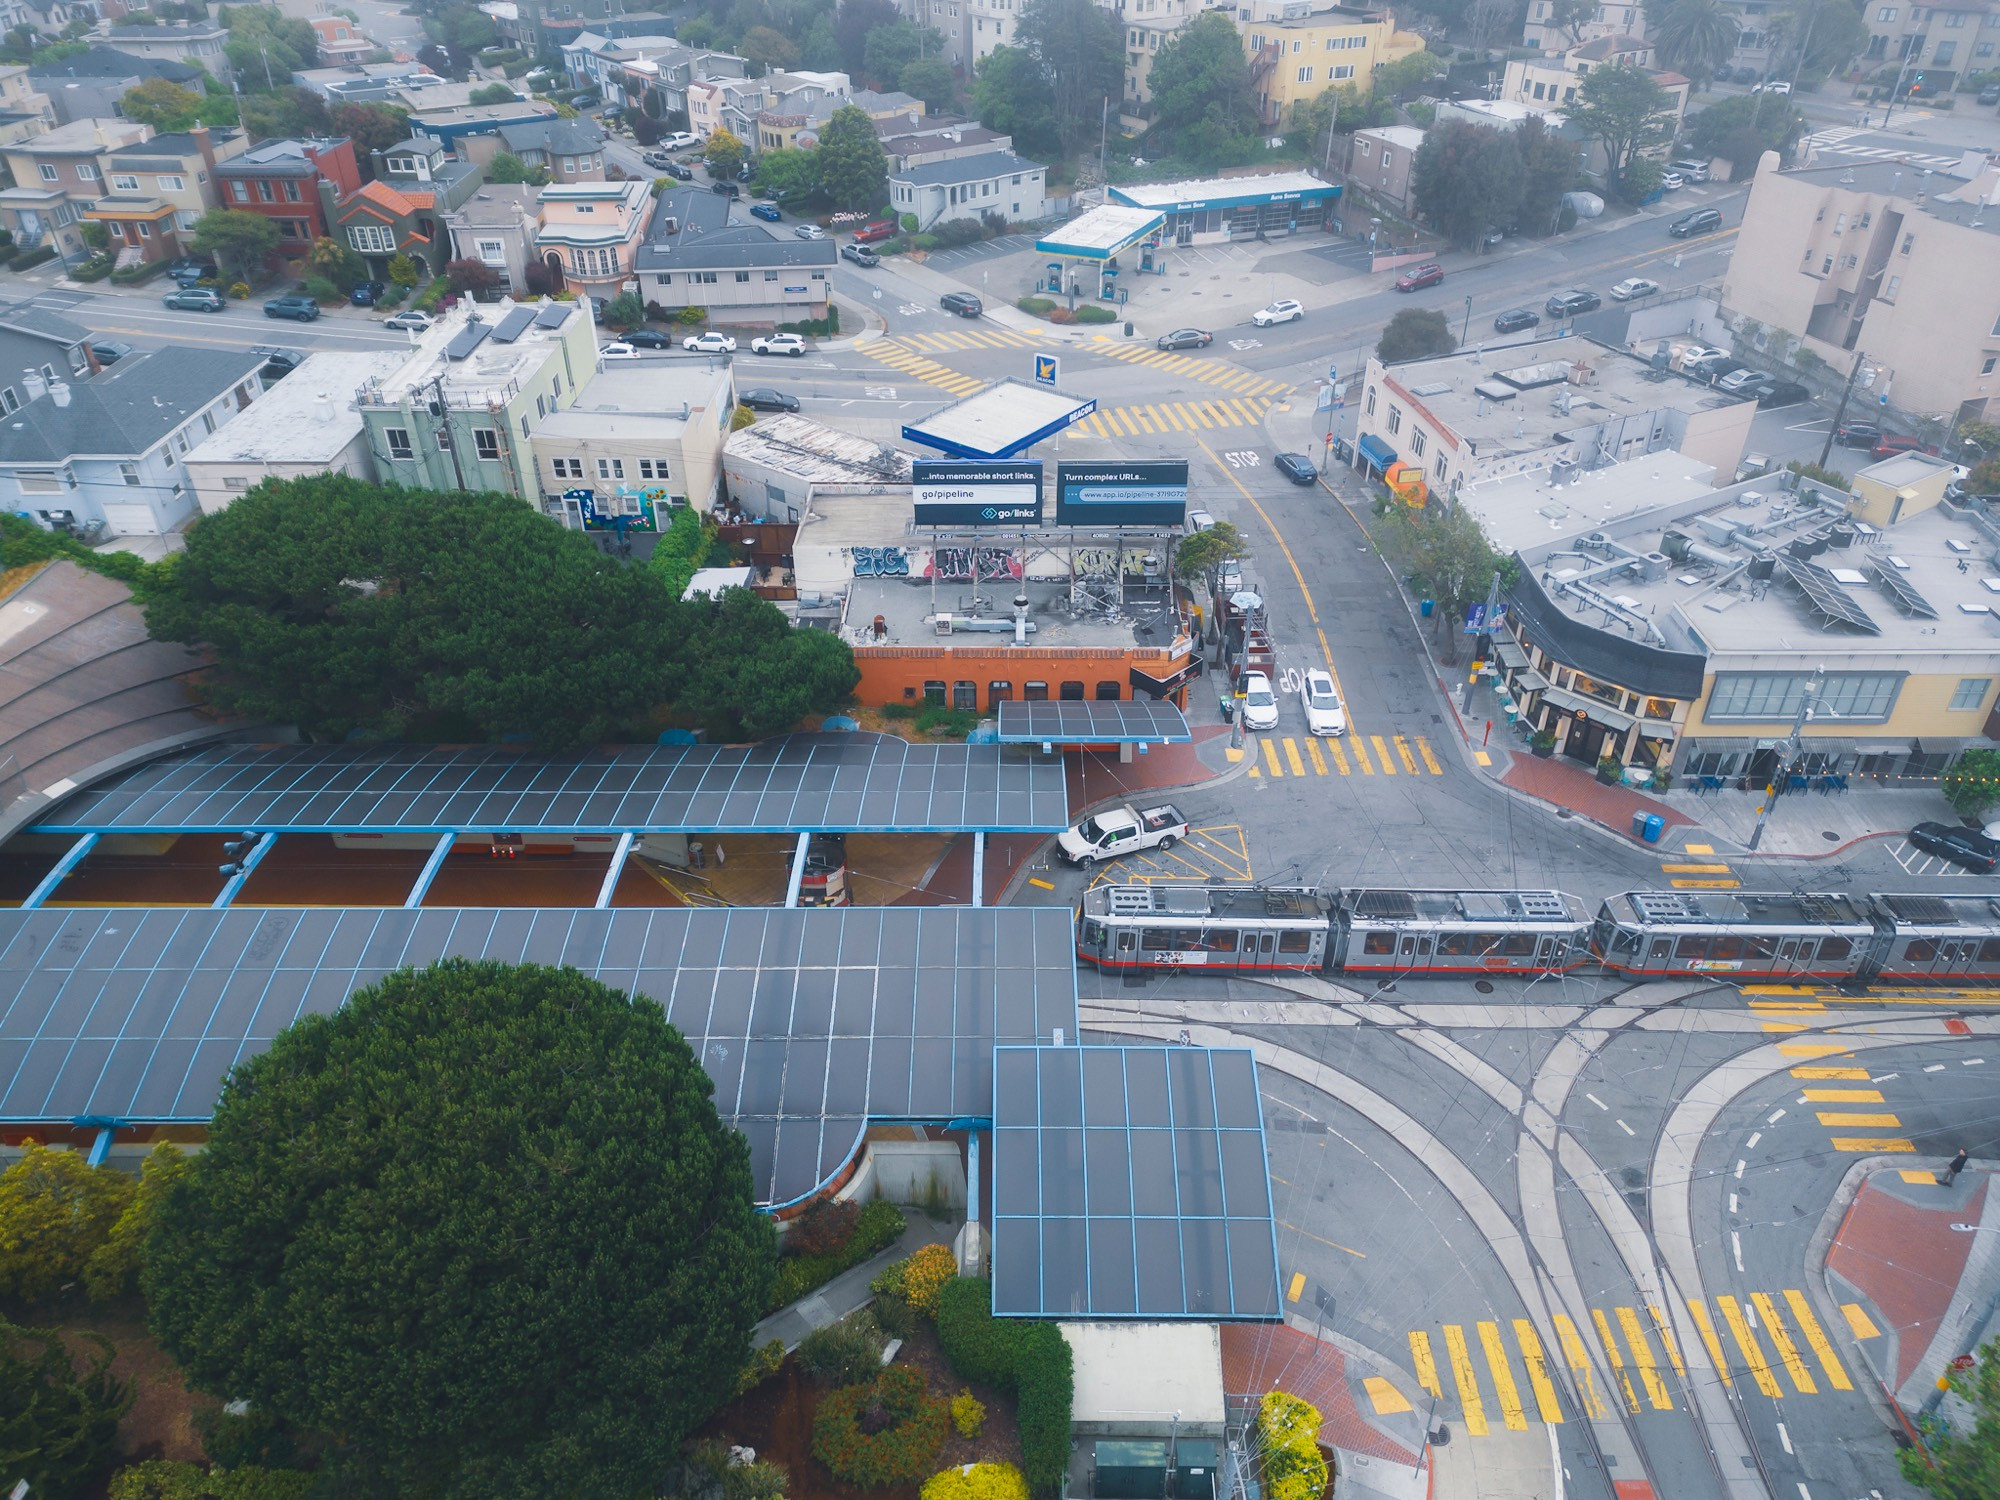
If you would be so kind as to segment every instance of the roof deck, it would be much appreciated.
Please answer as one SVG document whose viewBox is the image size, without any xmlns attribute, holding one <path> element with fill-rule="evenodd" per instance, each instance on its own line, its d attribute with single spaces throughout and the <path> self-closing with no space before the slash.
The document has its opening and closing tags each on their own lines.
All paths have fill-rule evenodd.
<svg viewBox="0 0 2000 1500">
<path fill-rule="evenodd" d="M 1011 649 L 1014 639 L 1013 599 L 1020 593 L 1028 598 L 1026 646 L 1036 651 L 1076 647 L 1124 651 L 1136 647 L 1167 651 L 1180 633 L 1162 585 L 1128 588 L 1126 608 L 1111 612 L 1072 608 L 1068 581 L 1003 578 L 964 582 L 901 577 L 881 578 L 856 577 L 850 583 L 843 635 L 855 646 L 938 647 Z M 940 616 L 949 616 L 950 629 L 941 628 Z M 940 552 L 975 550 L 943 548 Z"/>
</svg>

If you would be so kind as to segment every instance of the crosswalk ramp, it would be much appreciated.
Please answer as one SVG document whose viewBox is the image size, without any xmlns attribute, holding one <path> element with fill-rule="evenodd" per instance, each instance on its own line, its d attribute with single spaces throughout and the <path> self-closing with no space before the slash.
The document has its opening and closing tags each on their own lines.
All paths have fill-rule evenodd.
<svg viewBox="0 0 2000 1500">
<path fill-rule="evenodd" d="M 1162 371 L 1180 378 L 1214 385 L 1238 395 L 1276 397 L 1292 390 L 1290 383 L 1261 376 L 1211 356 L 1188 355 L 1101 337 L 1083 347 L 1086 352 Z"/>
<path fill-rule="evenodd" d="M 1072 425 L 1069 432 L 1086 431 L 1098 437 L 1128 437 L 1146 434 L 1185 434 L 1241 426 L 1260 426 L 1272 403 L 1267 397 L 1220 397 L 1190 401 L 1165 401 L 1147 404 L 1104 408 Z"/>
<path fill-rule="evenodd" d="M 1727 862 L 1715 858 L 1713 846 L 1701 843 L 1691 843 L 1683 846 L 1680 858 L 1661 862 L 1661 868 L 1674 889 L 1734 889 L 1740 887 L 1741 882 Z"/>
<path fill-rule="evenodd" d="M 1409 1331 L 1407 1342 L 1417 1382 L 1436 1400 L 1457 1402 L 1466 1432 L 1477 1438 L 1495 1430 L 1525 1430 L 1535 1423 L 1557 1425 L 1569 1418 L 1605 1419 L 1621 1407 L 1627 1415 L 1670 1411 L 1689 1404 L 1687 1363 L 1672 1321 L 1663 1307 L 1650 1304 L 1592 1308 L 1584 1323 L 1558 1312 L 1553 1317 L 1554 1345 L 1549 1347 L 1528 1318 L 1480 1320 Z M 1688 1299 L 1687 1314 L 1717 1375 L 1727 1387 L 1746 1386 L 1776 1400 L 1855 1390 L 1854 1382 L 1805 1293 L 1788 1290 Z M 1861 1308 L 1842 1307 L 1850 1332 L 1858 1338 L 1880 1335 Z"/>
<path fill-rule="evenodd" d="M 1252 779 L 1338 775 L 1442 775 L 1444 769 L 1425 736 L 1352 734 L 1344 738 L 1307 737 L 1303 742 L 1291 737 L 1262 736 L 1243 751 L 1230 750 L 1232 760 L 1247 755 L 1253 762 L 1246 773 Z"/>
</svg>

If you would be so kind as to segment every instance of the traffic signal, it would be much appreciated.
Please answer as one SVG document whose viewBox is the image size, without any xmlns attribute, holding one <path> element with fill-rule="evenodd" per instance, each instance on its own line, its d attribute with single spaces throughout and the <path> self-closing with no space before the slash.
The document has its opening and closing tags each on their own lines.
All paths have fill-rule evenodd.
<svg viewBox="0 0 2000 1500">
<path fill-rule="evenodd" d="M 1909 94 L 1914 95 L 1920 92 L 1924 81 L 1924 74 L 1920 72 L 1916 74 L 1909 88 Z"/>
</svg>

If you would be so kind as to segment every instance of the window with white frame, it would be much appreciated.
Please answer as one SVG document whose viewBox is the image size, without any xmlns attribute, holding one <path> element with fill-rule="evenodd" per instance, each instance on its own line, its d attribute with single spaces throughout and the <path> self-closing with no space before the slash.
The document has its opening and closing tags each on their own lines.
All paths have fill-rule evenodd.
<svg viewBox="0 0 2000 1500">
<path fill-rule="evenodd" d="M 39 173 L 43 180 L 49 182 L 55 182 L 59 180 L 59 170 L 52 164 L 43 162 L 38 164 Z"/>
<path fill-rule="evenodd" d="M 668 480 L 670 476 L 668 462 L 663 459 L 649 459 L 643 458 L 638 461 L 640 478 L 662 481 Z"/>
<path fill-rule="evenodd" d="M 184 189 L 185 183 L 184 178 L 179 175 L 159 175 L 156 179 L 158 189 L 163 192 L 180 191 Z"/>
<path fill-rule="evenodd" d="M 475 456 L 481 460 L 498 461 L 501 455 L 497 430 L 492 428 L 476 428 L 474 432 L 475 442 Z"/>
<path fill-rule="evenodd" d="M 624 466 L 622 458 L 611 458 L 599 457 L 596 461 L 597 477 L 601 479 L 624 479 Z"/>
<path fill-rule="evenodd" d="M 135 175 L 119 174 L 114 174 L 110 182 L 115 191 L 136 192 L 139 188 L 139 180 Z"/>
<path fill-rule="evenodd" d="M 79 179 L 85 181 L 100 181 L 100 173 L 98 168 L 95 164 L 87 162 L 79 162 L 76 166 L 76 172 Z"/>
<path fill-rule="evenodd" d="M 551 460 L 552 475 L 556 481 L 581 480 L 584 476 L 583 462 L 581 458 L 573 458 L 556 457 Z"/>
<path fill-rule="evenodd" d="M 389 455 L 392 460 L 406 460 L 412 458 L 414 453 L 410 432 L 406 428 L 392 427 L 385 430 L 385 439 Z"/>
<path fill-rule="evenodd" d="M 1413 429 L 1411 443 L 1413 456 L 1420 457 L 1424 454 L 1426 447 L 1426 434 L 1420 429 Z"/>
<path fill-rule="evenodd" d="M 505 247 L 503 241 L 482 239 L 476 242 L 477 254 L 482 261 L 489 264 L 500 264 L 505 262 Z"/>
<path fill-rule="evenodd" d="M 1387 412 L 1386 425 L 1389 434 L 1394 435 L 1400 431 L 1402 420 L 1402 414 L 1399 408 L 1390 405 Z"/>
<path fill-rule="evenodd" d="M 1330 76 L 1333 81 L 1349 80 L 1355 77 L 1356 71 L 1354 65 L 1336 65 L 1332 70 Z"/>
<path fill-rule="evenodd" d="M 119 467 L 122 483 L 129 487 L 138 487 L 141 482 L 138 464 L 131 462 L 120 462 Z"/>
<path fill-rule="evenodd" d="M 56 471 L 19 471 L 16 477 L 22 492 L 32 494 L 59 494 L 63 487 L 60 473 Z"/>
<path fill-rule="evenodd" d="M 348 226 L 348 235 L 351 247 L 359 253 L 390 254 L 395 252 L 395 241 L 393 231 L 385 225 L 357 225 Z"/>
</svg>

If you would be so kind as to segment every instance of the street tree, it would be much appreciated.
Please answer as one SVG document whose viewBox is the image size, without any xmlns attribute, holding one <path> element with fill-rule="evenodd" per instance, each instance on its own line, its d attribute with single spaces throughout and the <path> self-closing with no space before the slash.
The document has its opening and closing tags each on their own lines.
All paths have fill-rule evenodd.
<svg viewBox="0 0 2000 1500">
<path fill-rule="evenodd" d="M 1602 7 L 1597 0 L 1552 0 L 1544 25 L 1573 46 L 1583 41 L 1582 33 L 1585 26 L 1596 19 Z"/>
<path fill-rule="evenodd" d="M 704 160 L 711 176 L 718 179 L 734 178 L 747 155 L 744 143 L 725 127 L 718 127 L 708 138 L 704 153 Z"/>
<path fill-rule="evenodd" d="M 774 1279 L 775 1233 L 753 1205 L 748 1145 L 716 1115 L 711 1081 L 655 1001 L 618 992 L 571 969 L 450 960 L 360 989 L 334 1014 L 307 1014 L 230 1075 L 194 1168 L 160 1205 L 143 1274 L 155 1335 L 196 1385 L 332 1438 L 331 1474 L 357 1491 L 465 1500 L 536 1493 L 614 1500 L 652 1492 L 687 1436 L 730 1392 Z"/>
<path fill-rule="evenodd" d="M 1646 148 L 1666 142 L 1672 134 L 1672 97 L 1643 69 L 1626 63 L 1593 67 L 1578 87 L 1576 100 L 1567 109 L 1568 122 L 1603 146 L 1607 160 L 1607 183 L 1616 184 L 1624 177 L 1628 164 Z"/>
<path fill-rule="evenodd" d="M 96 1351 L 81 1375 L 61 1332 L 50 1328 L 23 1328 L 0 1320 L 0 1466 L 9 1484 L 23 1481 L 32 1497 L 99 1494 L 118 1457 L 117 1425 L 134 1398 L 132 1388 L 109 1374 L 116 1350 L 101 1334 L 84 1336 Z"/>
<path fill-rule="evenodd" d="M 621 333 L 642 327 L 646 320 L 646 309 L 643 301 L 637 293 L 628 290 L 609 300 L 606 305 L 601 320 L 605 326 Z"/>
<path fill-rule="evenodd" d="M 1031 55 L 1043 77 L 1058 137 L 1065 154 L 1074 156 L 1096 141 L 1102 133 L 1110 105 L 1117 102 L 1123 94 L 1123 55 L 1119 32 L 1103 9 L 1090 0 L 1025 0 L 1015 31 L 1017 41 Z"/>
<path fill-rule="evenodd" d="M 125 1174 L 88 1165 L 79 1152 L 58 1150 L 29 1139 L 19 1159 L 0 1174 L 0 1297 L 26 1304 L 47 1301 L 81 1278 L 92 1255 L 101 1249 L 130 1200 L 134 1183 Z M 0 1467 L 4 1467 L 4 1449 L 0 1449 Z"/>
<path fill-rule="evenodd" d="M 1774 64 L 1771 77 L 1789 77 L 1793 67 L 1809 74 L 1825 76 L 1849 61 L 1869 45 L 1869 29 L 1853 0 L 1796 0 L 1788 9 L 1770 18 L 1765 28 L 1771 41 Z"/>
<path fill-rule="evenodd" d="M 1952 1392 L 1971 1406 L 1971 1422 L 1962 1430 L 1956 1417 L 1950 1427 L 1933 1429 L 1919 1446 L 1905 1448 L 1897 1454 L 1902 1475 L 1909 1483 L 1942 1500 L 1988 1500 L 2000 1492 L 2000 1340 L 1990 1340 L 1980 1348 L 1976 1364 L 1970 1369 L 1951 1369 L 1946 1376 Z"/>
<path fill-rule="evenodd" d="M 1220 164 L 1240 156 L 1258 121 L 1241 32 L 1228 14 L 1207 10 L 1173 34 L 1157 53 L 1147 78 L 1154 102 L 1154 129 L 1164 132 L 1181 158 L 1202 165 Z"/>
<path fill-rule="evenodd" d="M 864 70 L 868 35 L 877 28 L 889 25 L 901 18 L 901 12 L 893 0 L 840 0 L 832 25 L 834 38 L 839 50 L 843 68 L 851 74 L 859 76 Z"/>
<path fill-rule="evenodd" d="M 1249 548 L 1241 534 L 1231 523 L 1217 522 L 1202 530 L 1186 536 L 1177 547 L 1174 560 L 1176 574 L 1183 579 L 1194 579 L 1206 575 L 1225 561 L 1249 556 Z"/>
<path fill-rule="evenodd" d="M 887 158 L 869 115 L 855 105 L 844 105 L 834 112 L 821 132 L 816 154 L 820 189 L 839 211 L 861 211 L 880 207 L 887 199 Z"/>
<path fill-rule="evenodd" d="M 1540 235 L 1552 232 L 1557 225 L 1563 195 L 1574 187 L 1578 174 L 1578 152 L 1572 143 L 1550 131 L 1542 117 L 1531 115 L 1517 125 L 1513 133 L 1522 168 L 1520 194 L 1514 222 L 1528 233 Z M 1496 227 L 1507 228 L 1505 221 Z"/>
<path fill-rule="evenodd" d="M 917 58 L 904 66 L 896 83 L 900 90 L 922 100 L 927 110 L 936 113 L 948 112 L 956 103 L 958 94 L 957 80 L 950 65 L 940 56 Z"/>
<path fill-rule="evenodd" d="M 1444 503 L 1434 496 L 1431 503 L 1416 509 L 1391 501 L 1379 504 L 1373 535 L 1381 551 L 1419 597 L 1436 601 L 1434 617 L 1441 638 L 1451 642 L 1468 606 L 1485 599 L 1497 579 L 1502 591 L 1519 579 L 1519 564 L 1512 556 L 1496 552 L 1487 541 L 1476 520 L 1466 506 Z"/>
<path fill-rule="evenodd" d="M 275 221 L 262 215 L 246 211 L 217 208 L 206 211 L 196 223 L 192 239 L 194 250 L 214 256 L 220 269 L 237 279 L 249 280 L 261 276 L 270 255 L 275 252 L 280 241 L 280 231 Z"/>
<path fill-rule="evenodd" d="M 1665 10 L 1653 36 L 1662 62 L 1686 75 L 1698 90 L 1705 88 L 1720 68 L 1728 64 L 1736 52 L 1741 25 L 1739 14 L 1722 0 L 1674 0 Z"/>
<path fill-rule="evenodd" d="M 1060 156 L 1062 144 L 1048 82 L 1034 56 L 1024 48 L 998 45 L 978 63 L 972 89 L 972 108 L 984 127 L 1011 136 L 1017 148 L 1033 156 Z"/>
<path fill-rule="evenodd" d="M 786 69 L 798 66 L 802 57 L 799 47 L 787 37 L 768 26 L 755 26 L 746 31 L 738 42 L 736 52 L 747 60 L 759 64 L 768 69 Z"/>
<path fill-rule="evenodd" d="M 484 105 L 509 104 L 516 101 L 517 96 L 513 87 L 506 82 L 494 82 L 474 89 L 468 96 L 468 103 L 475 106 Z"/>
<path fill-rule="evenodd" d="M 935 56 L 942 50 L 942 40 L 935 31 L 920 27 L 907 20 L 900 19 L 890 24 L 876 27 L 868 35 L 864 55 L 864 75 L 879 87 L 886 89 L 894 86 L 903 68 L 922 57 Z"/>
<path fill-rule="evenodd" d="M 807 712 L 822 711 L 846 698 L 860 681 L 850 648 L 836 636 L 820 630 L 793 628 L 778 609 L 746 589 L 728 589 L 719 600 L 698 599 L 685 606 L 689 645 L 682 662 L 688 674 L 682 697 L 725 739 L 758 739 L 793 727 Z"/>
<path fill-rule="evenodd" d="M 1706 159 L 1722 158 L 1730 161 L 1734 180 L 1746 180 L 1755 173 L 1764 151 L 1778 151 L 1781 162 L 1788 162 L 1807 128 L 1804 116 L 1784 98 L 1759 95 L 1725 98 L 1688 118 L 1684 139 L 1696 155 Z"/>
<path fill-rule="evenodd" d="M 1377 358 L 1387 364 L 1451 353 L 1458 345 L 1450 331 L 1448 321 L 1442 312 L 1430 309 L 1407 308 L 1396 313 L 1385 327 L 1376 350 Z"/>
<path fill-rule="evenodd" d="M 1965 750 L 1946 772 L 1942 780 L 1943 793 L 1954 809 L 1964 817 L 1976 819 L 2000 801 L 2000 751 L 1979 748 Z"/>
<path fill-rule="evenodd" d="M 783 147 L 767 150 L 757 160 L 754 181 L 758 189 L 782 201 L 804 199 L 818 190 L 818 164 L 816 150 L 811 148 Z"/>
<path fill-rule="evenodd" d="M 1516 220 L 1523 193 L 1524 170 L 1516 133 L 1454 120 L 1440 123 L 1427 130 L 1412 167 L 1413 202 L 1418 212 L 1453 244 L 1465 249 L 1476 249 L 1488 228 L 1504 228 Z"/>
<path fill-rule="evenodd" d="M 127 119 L 151 126 L 157 134 L 184 131 L 197 125 L 203 96 L 163 78 L 153 78 L 125 93 L 119 102 Z"/>
</svg>

